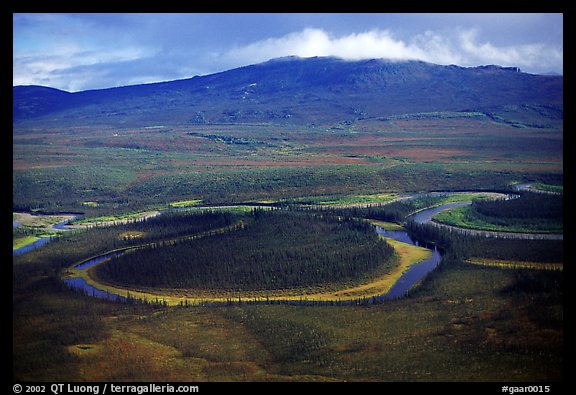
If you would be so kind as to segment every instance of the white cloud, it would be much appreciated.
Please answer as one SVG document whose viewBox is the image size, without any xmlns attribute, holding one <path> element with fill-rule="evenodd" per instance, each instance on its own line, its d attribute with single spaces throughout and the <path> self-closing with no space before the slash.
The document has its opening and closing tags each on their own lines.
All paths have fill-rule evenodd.
<svg viewBox="0 0 576 395">
<path fill-rule="evenodd" d="M 336 56 L 344 59 L 355 60 L 370 58 L 411 59 L 421 58 L 423 55 L 419 48 L 408 45 L 402 41 L 394 38 L 391 32 L 387 30 L 372 30 L 361 33 L 356 33 L 340 37 L 332 37 L 322 29 L 307 28 L 300 32 L 291 33 L 280 38 L 271 38 L 253 43 L 243 47 L 237 47 L 222 55 L 223 60 L 242 63 L 264 61 L 272 58 L 293 55 L 302 57 L 323 56 Z"/>
<path fill-rule="evenodd" d="M 450 37 L 443 36 L 433 31 L 429 30 L 421 34 L 415 36 L 411 42 L 412 46 L 419 49 L 418 50 L 421 55 L 418 59 L 429 62 L 440 64 L 455 64 L 462 65 L 464 61 L 463 57 L 456 49 Z"/>
<path fill-rule="evenodd" d="M 320 29 L 308 28 L 282 37 L 265 39 L 242 47 L 237 47 L 219 56 L 219 61 L 236 66 L 261 62 L 273 58 L 293 55 L 302 57 L 323 56 L 333 56 L 351 60 L 382 58 L 394 60 L 420 60 L 440 64 L 457 64 L 463 66 L 475 66 L 489 64 L 496 64 L 504 66 L 516 66 L 529 71 L 539 72 L 562 69 L 563 52 L 561 48 L 554 48 L 538 43 L 509 46 L 496 46 L 489 42 L 479 42 L 480 31 L 476 29 L 456 29 L 442 34 L 429 30 L 414 36 L 409 41 L 398 39 L 388 30 L 375 29 L 364 32 L 335 37 Z"/>
<path fill-rule="evenodd" d="M 148 48 L 140 47 L 110 48 L 106 50 L 98 48 L 85 48 L 75 45 L 63 45 L 51 52 L 39 51 L 34 51 L 14 53 L 13 62 L 13 85 L 42 84 L 70 91 L 74 91 L 93 88 L 95 83 L 98 84 L 107 74 L 106 70 L 111 69 L 116 65 L 149 58 L 154 55 L 154 51 Z"/>
<path fill-rule="evenodd" d="M 532 69 L 536 67 L 543 71 L 558 70 L 562 71 L 563 49 L 552 47 L 539 43 L 534 43 L 511 46 L 504 46 L 498 47 L 488 42 L 480 43 L 478 37 L 480 32 L 476 29 L 469 29 L 471 30 L 462 31 L 459 36 L 459 47 L 469 63 L 477 63 L 477 62 L 497 64 L 505 66 L 516 66 L 523 68 Z"/>
</svg>

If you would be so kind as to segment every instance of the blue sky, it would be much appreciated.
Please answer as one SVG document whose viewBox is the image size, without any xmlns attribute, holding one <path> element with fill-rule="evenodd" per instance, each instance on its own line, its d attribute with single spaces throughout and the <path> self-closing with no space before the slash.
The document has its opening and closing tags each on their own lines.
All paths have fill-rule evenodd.
<svg viewBox="0 0 576 395">
<path fill-rule="evenodd" d="M 283 13 L 233 14 L 88 14 L 18 14 L 13 14 L 13 85 L 43 85 L 70 91 L 76 91 L 178 79 L 218 72 L 283 56 L 335 56 L 347 59 L 385 58 L 398 60 L 417 59 L 439 64 L 456 64 L 462 66 L 493 64 L 518 67 L 529 73 L 563 73 L 563 14 L 534 14 L 530 13 L 508 14 L 399 14 L 344 14 L 336 13 L 314 14 Z"/>
</svg>

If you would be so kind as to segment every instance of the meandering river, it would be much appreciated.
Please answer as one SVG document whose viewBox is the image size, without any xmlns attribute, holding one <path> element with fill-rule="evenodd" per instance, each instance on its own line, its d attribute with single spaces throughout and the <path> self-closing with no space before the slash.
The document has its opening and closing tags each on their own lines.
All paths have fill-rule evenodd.
<svg viewBox="0 0 576 395">
<path fill-rule="evenodd" d="M 380 227 L 376 227 L 377 233 L 385 237 L 390 238 L 406 243 L 429 248 L 432 252 L 431 257 L 410 267 L 396 282 L 390 290 L 385 294 L 374 297 L 375 300 L 402 298 L 413 287 L 417 284 L 440 263 L 442 256 L 440 251 L 434 247 L 413 239 L 404 231 L 388 231 Z M 454 231 L 469 235 L 492 237 L 539 238 L 562 239 L 562 235 L 539 235 L 523 233 L 516 233 L 485 231 L 458 228 L 433 222 L 433 217 L 443 211 L 471 204 L 471 200 L 449 203 L 425 209 L 411 215 L 409 219 L 421 224 L 430 223 L 447 228 Z M 95 297 L 116 301 L 128 300 L 125 296 L 104 291 L 89 284 L 81 277 L 63 279 L 69 287 Z M 131 248 L 104 254 L 78 264 L 75 268 L 81 270 L 104 262 L 127 252 Z M 58 229 L 66 229 L 67 220 L 54 226 Z M 46 240 L 42 239 L 35 243 L 36 246 L 45 244 L 50 239 L 46 237 Z"/>
</svg>

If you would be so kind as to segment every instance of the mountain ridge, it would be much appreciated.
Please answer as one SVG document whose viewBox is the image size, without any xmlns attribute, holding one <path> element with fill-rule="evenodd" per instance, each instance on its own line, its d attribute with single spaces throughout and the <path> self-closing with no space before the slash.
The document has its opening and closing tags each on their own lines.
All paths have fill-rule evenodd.
<svg viewBox="0 0 576 395">
<path fill-rule="evenodd" d="M 300 58 L 290 57 L 274 59 L 217 73 L 178 80 L 83 91 L 73 93 L 42 86 L 13 86 L 13 120 L 15 124 L 34 122 L 69 124 L 84 122 L 100 124 L 145 123 L 155 120 L 167 123 L 189 124 L 251 122 L 279 122 L 317 124 L 352 121 L 362 118 L 377 118 L 401 114 L 446 111 L 488 111 L 505 106 L 529 105 L 562 108 L 563 76 L 547 76 L 523 73 L 518 68 L 492 65 L 474 67 L 446 66 L 418 61 L 394 61 L 379 59 L 352 61 L 329 57 Z"/>
</svg>

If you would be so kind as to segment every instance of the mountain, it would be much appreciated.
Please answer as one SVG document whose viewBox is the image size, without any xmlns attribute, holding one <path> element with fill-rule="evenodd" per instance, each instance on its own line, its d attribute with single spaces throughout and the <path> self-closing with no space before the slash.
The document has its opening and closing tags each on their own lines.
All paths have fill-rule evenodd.
<svg viewBox="0 0 576 395">
<path fill-rule="evenodd" d="M 18 120 L 22 119 L 31 118 L 58 111 L 69 107 L 68 99 L 74 96 L 67 92 L 52 88 L 40 86 L 18 86 L 13 88 L 13 112 L 14 120 Z"/>
<path fill-rule="evenodd" d="M 288 57 L 214 74 L 173 81 L 70 93 L 50 88 L 34 86 L 17 86 L 13 88 L 13 118 L 15 125 L 35 124 L 50 125 L 106 124 L 113 125 L 186 124 L 248 122 L 280 122 L 298 124 L 330 124 L 361 119 L 375 119 L 397 115 L 427 112 L 470 111 L 493 112 L 505 108 L 528 108 L 532 111 L 562 113 L 563 97 L 563 77 L 527 74 L 514 67 L 486 66 L 476 67 L 442 66 L 419 61 L 403 61 L 375 60 L 349 61 L 328 57 L 303 58 Z"/>
</svg>

